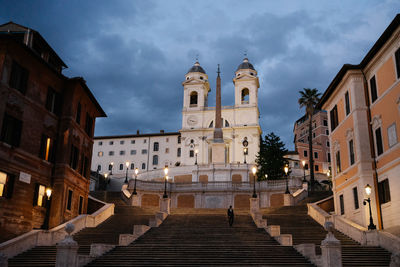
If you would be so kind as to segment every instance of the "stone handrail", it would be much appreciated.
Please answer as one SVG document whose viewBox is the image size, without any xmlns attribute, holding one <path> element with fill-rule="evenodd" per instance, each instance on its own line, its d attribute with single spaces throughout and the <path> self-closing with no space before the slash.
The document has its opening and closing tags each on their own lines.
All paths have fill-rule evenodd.
<svg viewBox="0 0 400 267">
<path fill-rule="evenodd" d="M 95 227 L 101 223 L 114 214 L 114 204 L 108 204 L 103 202 L 105 205 L 100 209 L 94 213 L 89 215 L 80 215 L 69 221 L 60 225 L 49 230 L 33 230 L 15 238 L 7 241 L 0 244 L 0 252 L 10 258 L 27 250 L 33 247 L 38 246 L 49 246 L 54 245 L 58 242 L 64 239 L 67 234 L 65 230 L 66 223 L 72 223 L 75 227 L 74 233 L 79 231 L 86 227 Z M 88 197 L 94 199 L 90 196 Z"/>
<path fill-rule="evenodd" d="M 304 199 L 308 196 L 308 191 L 304 188 L 300 188 L 302 189 L 298 189 L 295 193 L 294 192 L 292 196 L 293 196 L 294 205 L 297 205 L 300 201 Z"/>
<path fill-rule="evenodd" d="M 318 203 L 322 202 L 330 198 L 332 198 L 332 196 L 330 196 L 330 197 L 314 203 L 309 203 L 307 204 L 308 210 L 308 215 L 310 216 L 317 222 L 322 226 L 324 226 L 326 222 L 331 220 L 331 215 L 318 206 Z"/>
</svg>

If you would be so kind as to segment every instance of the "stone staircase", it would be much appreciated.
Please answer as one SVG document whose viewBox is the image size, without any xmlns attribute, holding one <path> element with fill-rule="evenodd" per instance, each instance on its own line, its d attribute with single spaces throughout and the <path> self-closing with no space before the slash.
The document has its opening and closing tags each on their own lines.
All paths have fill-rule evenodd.
<svg viewBox="0 0 400 267">
<path fill-rule="evenodd" d="M 74 240 L 78 242 L 79 246 L 78 254 L 90 255 L 90 244 L 95 243 L 112 244 L 117 245 L 119 241 L 119 235 L 125 233 L 132 233 L 133 229 L 133 225 L 148 224 L 150 218 L 154 218 L 155 211 L 151 209 L 146 209 L 128 206 L 120 199 L 120 192 L 109 192 L 105 193 L 101 192 L 98 194 L 103 201 L 116 204 L 114 211 L 115 214 L 98 226 L 93 228 L 86 228 L 73 235 Z M 10 266 L 54 266 L 56 258 L 56 246 L 37 246 L 14 257 L 8 260 Z"/>
<path fill-rule="evenodd" d="M 273 209 L 262 209 L 263 218 L 267 219 L 267 225 L 280 225 L 281 233 L 284 234 L 292 234 L 293 241 L 293 245 L 296 245 L 304 243 L 314 243 L 316 246 L 316 250 L 317 254 L 321 254 L 320 246 L 321 242 L 325 237 L 327 233 L 324 228 L 307 215 L 307 206 L 303 205 L 300 206 L 284 207 Z M 334 234 L 337 239 L 341 241 L 342 249 L 342 258 L 343 266 L 377 266 L 375 267 L 389 266 L 391 253 L 379 247 L 371 247 L 363 246 L 338 231 L 334 231 Z"/>
<path fill-rule="evenodd" d="M 313 266 L 292 247 L 288 246 L 281 246 L 262 229 L 257 229 L 249 215 L 236 215 L 233 227 L 229 227 L 225 210 L 212 215 L 211 211 L 199 211 L 195 214 L 182 214 L 183 212 L 175 211 L 157 228 L 153 228 L 137 240 L 126 247 L 118 246 L 103 256 L 90 263 L 89 266 L 173 266 L 184 265 L 188 266 L 221 265 L 252 265 L 275 266 Z"/>
</svg>

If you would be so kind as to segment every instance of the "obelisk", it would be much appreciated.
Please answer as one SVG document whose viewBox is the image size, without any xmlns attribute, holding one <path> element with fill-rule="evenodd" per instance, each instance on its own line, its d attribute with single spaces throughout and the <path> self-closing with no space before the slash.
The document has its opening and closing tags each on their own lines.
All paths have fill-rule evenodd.
<svg viewBox="0 0 400 267">
<path fill-rule="evenodd" d="M 221 164 L 225 163 L 225 145 L 223 137 L 222 127 L 221 106 L 221 83 L 220 72 L 219 63 L 218 65 L 216 87 L 216 101 L 215 118 L 215 122 L 214 133 L 212 143 L 212 163 L 217 164 Z"/>
</svg>

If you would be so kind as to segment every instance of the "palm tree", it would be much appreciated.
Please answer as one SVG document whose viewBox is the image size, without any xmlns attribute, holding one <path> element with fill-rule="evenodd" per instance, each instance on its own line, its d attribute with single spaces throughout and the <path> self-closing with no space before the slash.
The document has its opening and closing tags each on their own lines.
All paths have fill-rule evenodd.
<svg viewBox="0 0 400 267">
<path fill-rule="evenodd" d="M 306 115 L 308 116 L 309 120 L 309 132 L 308 136 L 309 150 L 310 175 L 310 179 L 311 191 L 315 190 L 314 189 L 314 185 L 315 181 L 314 176 L 314 165 L 312 139 L 312 118 L 316 104 L 318 103 L 320 95 L 321 95 L 316 88 L 312 89 L 308 88 L 303 88 L 303 91 L 299 91 L 299 92 L 301 96 L 298 100 L 300 107 L 301 108 L 305 107 L 306 111 Z"/>
</svg>

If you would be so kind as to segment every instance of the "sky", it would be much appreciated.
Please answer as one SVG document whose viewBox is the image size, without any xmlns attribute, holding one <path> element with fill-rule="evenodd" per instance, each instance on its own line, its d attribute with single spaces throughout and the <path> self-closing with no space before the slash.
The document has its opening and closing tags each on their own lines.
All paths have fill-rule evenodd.
<svg viewBox="0 0 400 267">
<path fill-rule="evenodd" d="M 133 134 L 139 129 L 141 133 L 152 133 L 161 131 L 176 132 L 181 129 L 184 76 L 197 59 L 208 74 L 211 87 L 209 106 L 215 106 L 215 85 L 217 64 L 221 64 L 222 94 L 222 105 L 234 105 L 234 86 L 232 82 L 236 68 L 243 60 L 245 53 L 258 72 L 260 82 L 259 95 L 260 124 L 264 135 L 273 132 L 280 137 L 288 149 L 293 149 L 293 123 L 305 113 L 298 105 L 299 91 L 305 88 L 317 88 L 322 94 L 344 63 L 358 64 L 400 10 L 400 1 L 391 0 L 305 1 L 266 1 L 204 0 L 200 1 L 140 0 L 95 0 L 35 0 L 0 0 L 0 24 L 12 21 L 38 31 L 42 35 L 68 66 L 63 72 L 68 77 L 82 76 L 106 113 L 108 117 L 96 119 L 95 136 Z"/>
</svg>

